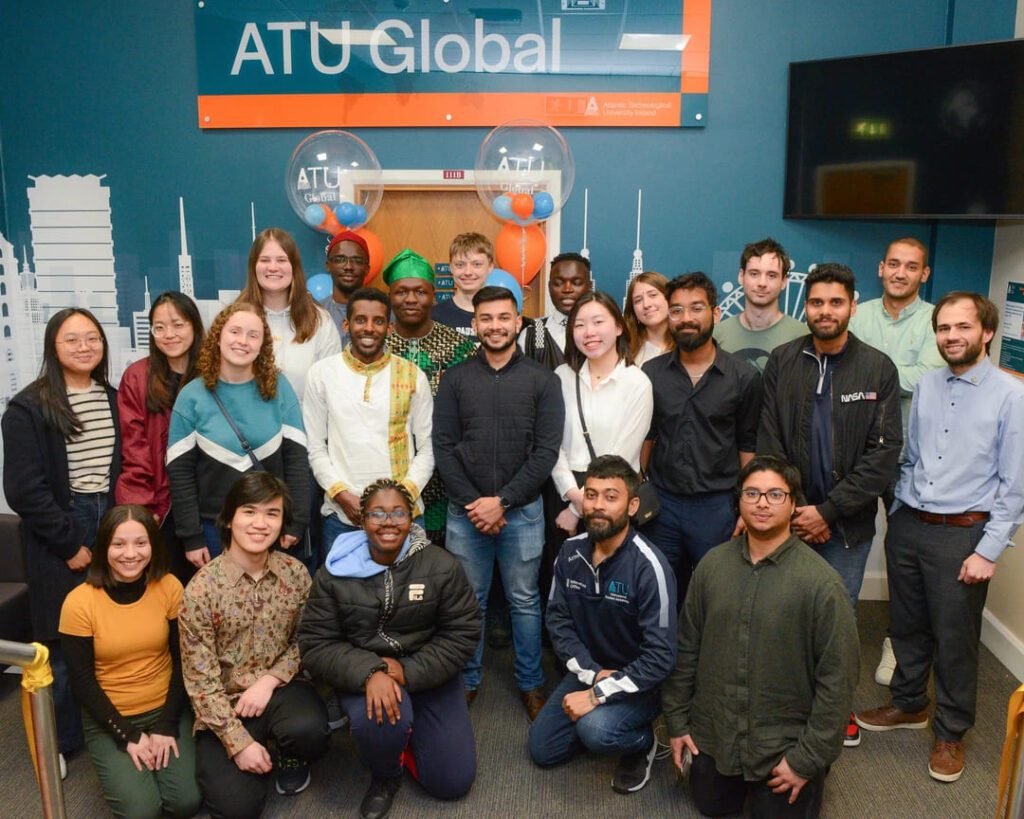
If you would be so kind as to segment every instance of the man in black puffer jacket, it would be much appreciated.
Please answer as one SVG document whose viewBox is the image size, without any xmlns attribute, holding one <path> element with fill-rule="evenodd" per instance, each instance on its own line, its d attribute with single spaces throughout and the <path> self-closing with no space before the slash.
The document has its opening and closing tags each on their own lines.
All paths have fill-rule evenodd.
<svg viewBox="0 0 1024 819">
<path fill-rule="evenodd" d="M 556 464 L 563 431 L 564 408 L 559 380 L 550 370 L 523 355 L 515 342 L 521 323 L 513 293 L 502 287 L 484 287 L 474 297 L 474 325 L 482 346 L 477 355 L 449 370 L 442 379 L 434 404 L 433 441 L 436 467 L 442 477 L 449 499 L 446 546 L 462 565 L 485 613 L 495 561 L 499 566 L 511 617 L 517 686 L 531 722 L 544 704 L 541 662 L 541 619 L 538 577 L 544 538 L 543 503 L 539 491 Z M 482 641 L 464 670 L 468 701 L 474 698 L 481 679 Z"/>
</svg>

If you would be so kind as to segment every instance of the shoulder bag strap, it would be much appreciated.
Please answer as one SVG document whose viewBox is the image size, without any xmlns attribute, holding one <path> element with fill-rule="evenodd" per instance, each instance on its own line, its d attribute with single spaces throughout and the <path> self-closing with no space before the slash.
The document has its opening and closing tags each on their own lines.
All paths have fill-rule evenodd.
<svg viewBox="0 0 1024 819">
<path fill-rule="evenodd" d="M 225 406 L 215 390 L 210 390 L 211 394 L 221 413 L 237 437 L 241 446 L 250 459 L 254 468 L 263 471 L 264 467 L 260 461 L 255 455 L 253 449 L 236 424 L 228 412 Z"/>
<path fill-rule="evenodd" d="M 580 382 L 581 378 L 578 371 L 576 374 L 576 393 L 578 413 L 584 437 L 586 443 L 592 460 L 594 460 L 597 456 L 591 440 L 590 434 L 587 427 L 583 413 Z"/>
</svg>

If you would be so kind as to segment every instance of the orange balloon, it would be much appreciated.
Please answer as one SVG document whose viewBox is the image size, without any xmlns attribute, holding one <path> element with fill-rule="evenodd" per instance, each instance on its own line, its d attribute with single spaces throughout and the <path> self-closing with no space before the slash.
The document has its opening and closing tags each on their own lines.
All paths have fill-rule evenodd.
<svg viewBox="0 0 1024 819">
<path fill-rule="evenodd" d="M 380 238 L 366 227 L 362 227 L 354 232 L 365 240 L 368 248 L 369 262 L 369 270 L 363 284 L 366 285 L 375 278 L 381 271 L 384 265 L 384 248 Z"/>
<path fill-rule="evenodd" d="M 534 209 L 534 204 L 533 199 L 529 194 L 519 193 L 511 196 L 511 209 L 513 213 L 521 219 L 526 219 L 530 217 Z"/>
<path fill-rule="evenodd" d="M 537 274 L 544 262 L 546 254 L 546 242 L 544 234 L 537 224 L 522 227 L 512 222 L 505 222 L 494 242 L 495 258 L 499 267 L 507 271 L 519 280 L 522 285 L 529 284 Z"/>
<path fill-rule="evenodd" d="M 337 219 L 332 208 L 329 205 L 321 203 L 320 207 L 322 208 L 325 217 L 317 229 L 326 232 L 329 236 L 333 236 L 338 233 L 346 229 Z"/>
</svg>

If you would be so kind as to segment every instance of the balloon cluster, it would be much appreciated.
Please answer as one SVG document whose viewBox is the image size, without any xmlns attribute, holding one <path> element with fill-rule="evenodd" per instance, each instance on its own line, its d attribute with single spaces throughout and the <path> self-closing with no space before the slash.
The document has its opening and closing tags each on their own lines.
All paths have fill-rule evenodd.
<svg viewBox="0 0 1024 819">
<path fill-rule="evenodd" d="M 379 274 L 385 261 L 383 242 L 365 226 L 378 210 L 383 194 L 383 179 L 381 166 L 374 152 L 363 140 L 351 133 L 339 130 L 324 130 L 312 134 L 301 141 L 290 158 L 286 173 L 286 190 L 289 202 L 298 217 L 310 227 L 332 236 L 346 230 L 357 232 L 366 242 L 369 250 L 370 264 L 364 283 L 368 283 Z M 331 278 L 323 274 L 310 289 L 321 298 L 331 292 Z"/>
<path fill-rule="evenodd" d="M 376 155 L 364 141 L 349 132 L 338 130 L 324 130 L 306 137 L 295 149 L 288 163 L 285 184 L 289 201 L 294 211 L 307 225 L 330 235 L 349 229 L 358 229 L 371 219 L 379 207 L 383 191 L 382 169 Z"/>
<path fill-rule="evenodd" d="M 474 177 L 477 194 L 487 209 L 505 223 L 495 240 L 495 257 L 498 264 L 525 285 L 536 276 L 546 257 L 546 240 L 538 224 L 558 212 L 569 198 L 574 180 L 574 162 L 568 144 L 556 129 L 535 120 L 516 120 L 494 128 L 481 143 L 474 168 Z"/>
</svg>

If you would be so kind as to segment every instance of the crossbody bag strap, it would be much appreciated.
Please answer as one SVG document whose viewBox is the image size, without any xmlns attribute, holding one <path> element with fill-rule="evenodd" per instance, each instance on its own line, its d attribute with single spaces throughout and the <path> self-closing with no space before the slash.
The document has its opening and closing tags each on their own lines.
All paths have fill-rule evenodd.
<svg viewBox="0 0 1024 819">
<path fill-rule="evenodd" d="M 584 417 L 582 404 L 580 383 L 581 379 L 579 372 L 576 372 L 576 393 L 578 413 L 584 438 L 586 443 L 592 460 L 597 457 Z"/>
<path fill-rule="evenodd" d="M 243 450 L 249 457 L 254 468 L 261 471 L 265 469 L 262 464 L 255 454 L 251 446 L 238 427 L 215 390 L 210 390 L 211 394 L 221 413 L 237 437 Z"/>
</svg>

